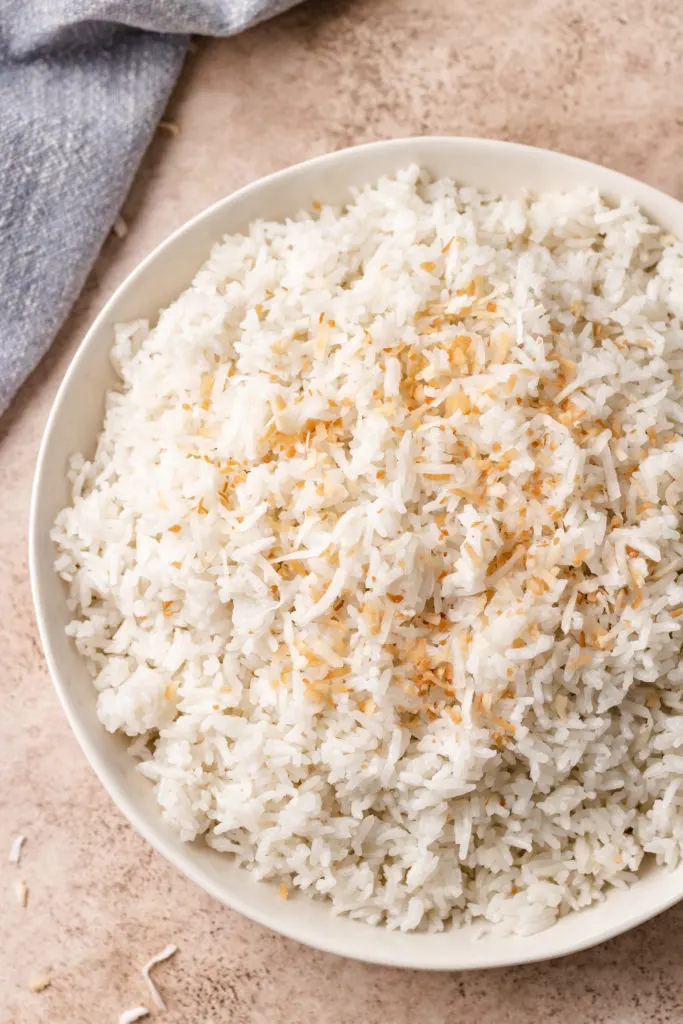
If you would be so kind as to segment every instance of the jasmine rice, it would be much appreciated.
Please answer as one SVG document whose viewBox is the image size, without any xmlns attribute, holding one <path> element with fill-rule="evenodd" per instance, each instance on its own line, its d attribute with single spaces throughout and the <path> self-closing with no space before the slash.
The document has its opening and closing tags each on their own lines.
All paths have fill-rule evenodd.
<svg viewBox="0 0 683 1024">
<path fill-rule="evenodd" d="M 298 890 L 330 901 L 335 911 L 390 928 L 435 930 L 479 919 L 507 932 L 529 934 L 635 880 L 646 857 L 673 868 L 683 845 L 683 542 L 679 509 L 683 487 L 683 248 L 627 200 L 615 206 L 590 190 L 503 199 L 427 178 L 415 166 L 354 194 L 346 208 L 313 207 L 287 223 L 258 223 L 218 244 L 188 290 L 152 323 L 119 325 L 112 354 L 121 386 L 110 394 L 95 457 L 74 456 L 70 473 L 74 499 L 55 524 L 56 568 L 69 587 L 73 640 L 91 668 L 103 727 L 126 735 L 167 821 L 187 841 L 201 837 L 294 899 Z"/>
</svg>

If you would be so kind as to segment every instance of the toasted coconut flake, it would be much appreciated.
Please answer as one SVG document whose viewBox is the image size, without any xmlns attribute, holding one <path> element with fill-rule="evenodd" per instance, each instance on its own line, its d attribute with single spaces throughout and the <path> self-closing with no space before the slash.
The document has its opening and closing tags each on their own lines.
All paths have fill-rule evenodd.
<svg viewBox="0 0 683 1024">
<path fill-rule="evenodd" d="M 570 672 L 589 665 L 592 661 L 593 655 L 589 653 L 586 653 L 568 661 L 566 667 Z"/>
<path fill-rule="evenodd" d="M 511 347 L 512 339 L 508 331 L 501 331 L 495 337 L 492 342 L 492 349 L 491 354 L 493 363 L 501 364 L 505 362 L 508 357 Z"/>
<path fill-rule="evenodd" d="M 474 548 L 471 543 L 465 542 L 463 545 L 463 549 L 467 554 L 475 565 L 481 564 L 483 560 L 481 556 Z"/>
<path fill-rule="evenodd" d="M 376 604 L 369 602 L 363 607 L 363 616 L 367 624 L 369 633 L 376 636 L 380 632 L 382 620 L 382 611 Z"/>
<path fill-rule="evenodd" d="M 514 724 L 501 717 L 497 716 L 492 718 L 492 723 L 505 732 L 509 734 L 515 734 L 516 728 Z"/>
<path fill-rule="evenodd" d="M 166 120 L 160 120 L 158 124 L 159 129 L 173 136 L 178 136 L 180 133 L 180 128 L 178 124 L 172 121 Z"/>
<path fill-rule="evenodd" d="M 21 880 L 15 882 L 15 892 L 18 903 L 22 908 L 26 908 L 28 904 L 29 893 L 29 889 L 25 881 Z"/>
<path fill-rule="evenodd" d="M 426 661 L 427 651 L 427 643 L 424 637 L 420 637 L 416 641 L 407 655 L 408 660 L 417 665 Z"/>
<path fill-rule="evenodd" d="M 28 985 L 30 991 L 37 994 L 45 990 L 52 984 L 52 980 L 50 974 L 45 974 L 37 976 L 30 979 Z"/>
<path fill-rule="evenodd" d="M 471 400 L 467 394 L 461 393 L 457 393 L 448 396 L 445 401 L 445 410 L 447 415 L 450 416 L 458 412 L 468 415 L 472 412 L 472 405 Z"/>
<path fill-rule="evenodd" d="M 636 611 L 642 603 L 643 595 L 643 591 L 642 587 L 643 581 L 640 577 L 629 564 L 629 571 L 632 581 L 633 599 L 630 606 Z"/>
</svg>

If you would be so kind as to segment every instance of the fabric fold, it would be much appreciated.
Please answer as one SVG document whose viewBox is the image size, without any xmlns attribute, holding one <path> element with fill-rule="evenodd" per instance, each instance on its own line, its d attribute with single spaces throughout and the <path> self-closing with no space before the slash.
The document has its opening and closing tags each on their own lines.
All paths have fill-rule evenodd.
<svg viewBox="0 0 683 1024">
<path fill-rule="evenodd" d="M 16 391 L 47 350 L 78 295 L 119 210 L 181 70 L 190 33 L 230 35 L 293 5 L 294 0 L 164 0 L 163 5 L 150 0 L 0 0 L 0 414 L 6 409 Z"/>
</svg>

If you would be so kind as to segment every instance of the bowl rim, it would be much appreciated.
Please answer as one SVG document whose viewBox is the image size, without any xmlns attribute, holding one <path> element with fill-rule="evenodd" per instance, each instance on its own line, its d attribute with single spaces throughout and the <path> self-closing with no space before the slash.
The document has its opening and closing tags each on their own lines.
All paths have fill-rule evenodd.
<svg viewBox="0 0 683 1024">
<path fill-rule="evenodd" d="M 224 207 L 237 204 L 266 185 L 278 184 L 303 171 L 314 172 L 353 153 L 398 149 L 414 144 L 418 151 L 423 144 L 472 147 L 498 155 L 506 152 L 562 162 L 568 168 L 574 167 L 578 173 L 601 174 L 616 194 L 636 194 L 640 205 L 676 204 L 683 214 L 683 202 L 639 180 L 599 164 L 553 150 L 495 139 L 460 136 L 427 135 L 379 140 L 345 148 L 314 157 L 253 180 L 207 206 L 178 227 L 150 251 L 118 285 L 89 326 L 72 357 L 55 395 L 41 437 L 32 483 L 29 511 L 29 579 L 38 629 L 52 684 L 71 728 L 94 773 L 122 815 L 149 844 L 187 878 L 224 905 L 255 922 L 311 948 L 372 964 L 423 970 L 466 970 L 513 966 L 554 959 L 591 948 L 656 916 L 683 899 L 683 881 L 669 887 L 668 894 L 633 913 L 594 929 L 589 934 L 540 949 L 526 945 L 523 937 L 515 936 L 516 945 L 514 953 L 490 956 L 455 957 L 450 967 L 441 962 L 434 964 L 427 958 L 384 949 L 380 943 L 368 953 L 354 953 L 344 941 L 336 941 L 333 933 L 322 932 L 311 935 L 311 929 L 293 918 L 291 922 L 274 924 L 270 915 L 233 890 L 228 895 L 219 883 L 200 870 L 190 856 L 182 856 L 172 849 L 151 820 L 134 806 L 125 786 L 115 776 L 68 694 L 54 647 L 39 576 L 39 523 L 40 493 L 50 440 L 61 408 L 77 376 L 85 354 L 130 287 L 184 235 L 202 222 L 209 221 Z M 419 941 L 420 933 L 407 933 L 409 938 Z M 487 939 L 483 938 L 479 952 L 483 954 Z"/>
</svg>

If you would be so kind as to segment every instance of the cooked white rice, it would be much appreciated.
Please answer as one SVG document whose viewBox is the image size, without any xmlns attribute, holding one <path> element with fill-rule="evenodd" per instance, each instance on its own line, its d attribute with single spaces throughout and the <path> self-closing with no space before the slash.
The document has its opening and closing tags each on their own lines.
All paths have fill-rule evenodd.
<svg viewBox="0 0 683 1024">
<path fill-rule="evenodd" d="M 259 223 L 217 245 L 190 288 L 151 325 L 144 321 L 118 327 L 113 356 L 122 384 L 110 397 L 95 457 L 72 460 L 73 503 L 56 520 L 57 570 L 69 584 L 73 639 L 93 671 L 103 726 L 133 738 L 142 773 L 153 783 L 164 818 L 188 841 L 200 836 L 263 878 L 331 900 L 336 911 L 394 929 L 431 928 L 480 919 L 525 935 L 633 880 L 647 855 L 673 868 L 683 846 L 683 717 L 681 652 L 683 539 L 678 508 L 683 488 L 683 248 L 626 201 L 615 207 L 590 190 L 500 199 L 442 180 L 429 184 L 415 167 L 356 193 L 347 208 L 315 207 L 286 223 Z"/>
</svg>

